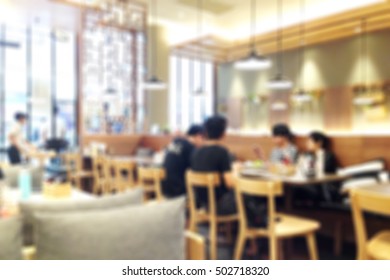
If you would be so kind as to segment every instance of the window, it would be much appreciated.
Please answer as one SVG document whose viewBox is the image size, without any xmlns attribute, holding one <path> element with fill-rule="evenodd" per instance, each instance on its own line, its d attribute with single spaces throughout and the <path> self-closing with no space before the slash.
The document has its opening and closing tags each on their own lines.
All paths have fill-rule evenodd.
<svg viewBox="0 0 390 280">
<path fill-rule="evenodd" d="M 185 131 L 192 124 L 197 123 L 201 123 L 209 116 L 213 114 L 215 98 L 214 97 L 214 73 L 213 68 L 214 66 L 212 62 L 203 61 L 177 56 L 175 55 L 170 57 L 170 89 L 169 108 L 170 128 L 172 131 L 179 130 Z M 201 88 L 201 93 L 197 92 Z"/>
<path fill-rule="evenodd" d="M 59 136 L 56 130 L 60 123 L 65 123 L 65 134 L 61 135 L 72 145 L 76 144 L 76 59 L 76 42 L 74 33 L 66 31 L 56 32 L 41 26 L 28 27 L 23 25 L 15 25 L 1 24 L 0 29 L 0 40 L 13 44 L 0 47 L 0 129 L 1 133 L 0 146 L 3 150 L 9 146 L 8 139 L 8 134 L 14 123 L 14 114 L 19 111 L 27 113 L 30 117 L 26 130 L 26 138 L 39 147 L 50 137 Z M 56 116 L 54 108 L 59 112 Z"/>
</svg>

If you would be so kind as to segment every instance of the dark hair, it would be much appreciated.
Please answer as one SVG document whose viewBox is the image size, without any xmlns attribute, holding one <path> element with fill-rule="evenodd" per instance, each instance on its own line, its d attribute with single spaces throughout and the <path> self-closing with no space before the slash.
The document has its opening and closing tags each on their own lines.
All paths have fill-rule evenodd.
<svg viewBox="0 0 390 280">
<path fill-rule="evenodd" d="M 24 113 L 20 112 L 17 112 L 15 115 L 15 120 L 18 121 L 23 120 L 28 118 L 28 115 Z"/>
<path fill-rule="evenodd" d="M 193 125 L 188 129 L 187 134 L 189 136 L 205 135 L 204 134 L 204 130 L 203 126 L 199 125 Z"/>
<path fill-rule="evenodd" d="M 207 138 L 211 140 L 217 140 L 222 138 L 226 130 L 227 126 L 227 121 L 225 117 L 217 115 L 210 117 L 205 121 L 204 126 Z"/>
<path fill-rule="evenodd" d="M 290 142 L 294 142 L 295 138 L 295 137 L 286 124 L 277 124 L 273 126 L 272 131 L 272 135 L 275 137 L 282 137 L 287 138 Z"/>
<path fill-rule="evenodd" d="M 320 132 L 315 132 L 317 131 L 313 132 L 308 137 L 316 143 L 321 143 L 321 147 L 326 150 L 329 150 L 331 145 L 330 139 L 324 134 Z"/>
</svg>

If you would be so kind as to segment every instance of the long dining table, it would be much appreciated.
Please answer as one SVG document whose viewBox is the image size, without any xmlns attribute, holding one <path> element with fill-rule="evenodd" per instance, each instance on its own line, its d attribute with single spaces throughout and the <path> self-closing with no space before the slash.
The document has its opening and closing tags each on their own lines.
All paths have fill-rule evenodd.
<svg viewBox="0 0 390 280">
<path fill-rule="evenodd" d="M 241 176 L 249 178 L 256 180 L 263 180 L 278 181 L 283 183 L 285 187 L 285 198 L 284 211 L 292 211 L 292 187 L 298 187 L 311 186 L 316 187 L 328 183 L 340 182 L 348 178 L 348 176 L 335 174 L 322 174 L 317 176 L 311 177 L 307 177 L 302 175 L 298 172 L 291 175 L 287 175 L 277 174 L 268 170 L 267 168 L 245 167 L 239 172 Z"/>
</svg>

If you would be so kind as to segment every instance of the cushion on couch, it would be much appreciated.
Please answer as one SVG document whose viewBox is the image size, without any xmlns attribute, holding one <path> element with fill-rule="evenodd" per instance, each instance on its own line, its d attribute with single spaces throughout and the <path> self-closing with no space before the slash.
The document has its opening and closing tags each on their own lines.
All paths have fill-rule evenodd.
<svg viewBox="0 0 390 280">
<path fill-rule="evenodd" d="M 22 244 L 21 223 L 21 219 L 17 217 L 11 218 L 1 218 L 0 221 L 0 260 L 22 260 Z"/>
<path fill-rule="evenodd" d="M 43 260 L 175 260 L 182 260 L 185 256 L 184 236 L 185 224 L 185 198 L 172 199 L 159 203 L 127 207 L 126 208 L 94 211 L 50 214 L 38 213 L 35 218 L 37 258 Z"/>
<path fill-rule="evenodd" d="M 374 160 L 354 165 L 353 165 L 343 168 L 338 169 L 337 173 L 340 175 L 349 176 L 355 178 L 370 177 L 377 178 L 380 173 L 386 169 L 385 162 L 385 161 L 381 159 L 376 159 L 378 160 Z"/>
<path fill-rule="evenodd" d="M 24 245 L 33 245 L 33 217 L 36 212 L 47 213 L 60 213 L 64 212 L 67 213 L 76 211 L 76 212 L 123 207 L 143 203 L 143 191 L 140 187 L 139 189 L 130 190 L 126 192 L 108 196 L 95 198 L 87 200 L 66 200 L 58 201 L 54 200 L 36 201 L 22 201 L 20 204 L 20 209 L 23 219 L 23 225 Z"/>
<path fill-rule="evenodd" d="M 17 188 L 18 186 L 19 174 L 20 170 L 25 167 L 23 167 L 19 165 L 15 165 L 13 166 L 9 166 L 3 169 L 4 174 L 5 184 L 9 187 L 13 188 Z M 41 191 L 43 183 L 43 169 L 40 167 L 27 167 L 27 170 L 30 172 L 31 176 L 31 184 L 33 191 Z"/>
</svg>

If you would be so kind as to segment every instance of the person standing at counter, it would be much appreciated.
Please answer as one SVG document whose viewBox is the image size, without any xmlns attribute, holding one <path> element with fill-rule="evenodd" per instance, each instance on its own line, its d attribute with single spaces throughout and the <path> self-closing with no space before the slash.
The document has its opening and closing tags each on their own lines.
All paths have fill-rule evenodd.
<svg viewBox="0 0 390 280">
<path fill-rule="evenodd" d="M 272 140 L 275 147 L 272 149 L 270 161 L 274 164 L 280 164 L 280 163 L 288 165 L 293 164 L 296 162 L 298 154 L 298 150 L 294 143 L 294 136 L 291 132 L 288 126 L 284 124 L 278 124 L 273 126 L 272 131 Z"/>
<path fill-rule="evenodd" d="M 202 126 L 198 125 L 192 125 L 188 131 L 186 136 L 178 136 L 170 143 L 166 149 L 163 161 L 163 166 L 166 172 L 166 179 L 162 181 L 162 188 L 164 196 L 172 198 L 182 195 L 186 193 L 185 177 L 185 173 L 190 166 L 191 158 L 194 150 L 202 145 L 204 140 L 204 130 Z"/>
<path fill-rule="evenodd" d="M 25 139 L 24 135 L 24 131 L 28 116 L 23 113 L 19 112 L 15 114 L 15 123 L 11 130 L 9 136 L 10 146 L 8 149 L 8 154 L 9 160 L 12 165 L 21 164 L 22 162 L 22 155 L 28 153 L 29 151 L 34 149 L 33 145 L 32 145 Z"/>
</svg>

